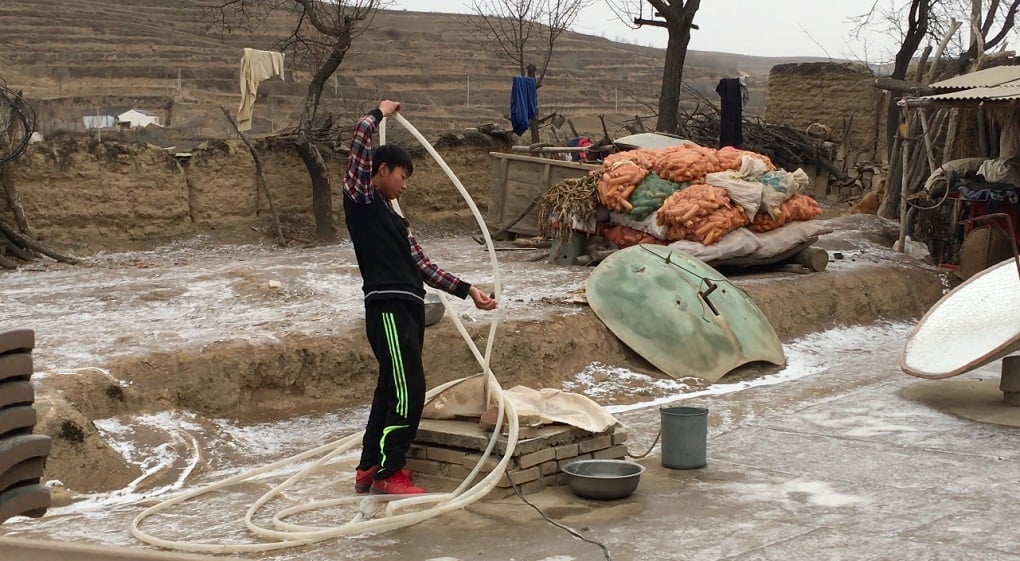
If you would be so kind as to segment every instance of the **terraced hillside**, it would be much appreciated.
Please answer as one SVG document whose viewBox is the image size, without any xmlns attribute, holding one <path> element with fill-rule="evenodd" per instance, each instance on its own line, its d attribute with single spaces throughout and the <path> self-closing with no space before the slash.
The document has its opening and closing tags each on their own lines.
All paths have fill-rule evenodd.
<svg viewBox="0 0 1020 561">
<path fill-rule="evenodd" d="M 153 133 L 155 144 L 165 141 L 159 136 L 222 137 L 229 132 L 218 107 L 235 108 L 238 102 L 238 68 L 243 47 L 273 50 L 287 36 L 293 19 L 279 13 L 255 31 L 226 32 L 198 0 L 35 0 L 0 2 L 0 78 L 21 89 L 38 105 L 42 133 L 81 129 L 81 115 L 135 107 L 159 111 L 171 130 Z M 357 39 L 327 93 L 323 111 L 348 120 L 385 96 L 406 102 L 406 114 L 424 131 L 456 130 L 489 122 L 506 125 L 512 68 L 480 46 L 479 38 L 468 31 L 462 16 L 388 10 L 376 17 L 374 29 Z M 600 134 L 592 115 L 605 114 L 611 123 L 653 114 L 662 66 L 663 50 L 618 43 L 592 36 L 567 33 L 560 40 L 539 98 L 543 114 L 553 110 L 575 119 L 582 134 Z M 750 112 L 762 111 L 768 70 L 774 63 L 791 61 L 691 51 L 684 78 L 712 96 L 717 79 L 741 71 L 750 74 L 753 91 Z M 260 86 L 254 131 L 263 134 L 290 124 L 290 115 L 302 97 L 308 69 L 288 65 L 286 81 L 269 80 Z"/>
</svg>

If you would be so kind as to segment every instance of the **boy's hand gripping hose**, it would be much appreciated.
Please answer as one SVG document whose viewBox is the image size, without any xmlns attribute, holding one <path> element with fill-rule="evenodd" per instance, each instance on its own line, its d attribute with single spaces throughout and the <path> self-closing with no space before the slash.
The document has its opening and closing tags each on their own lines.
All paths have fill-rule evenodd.
<svg viewBox="0 0 1020 561">
<path fill-rule="evenodd" d="M 485 497 L 503 477 L 518 440 L 518 419 L 511 402 L 505 398 L 489 364 L 500 316 L 498 311 L 491 321 L 485 353 L 481 354 L 457 315 L 450 313 L 456 327 L 477 360 L 487 381 L 485 399 L 488 404 L 490 391 L 499 405 L 496 425 L 485 451 L 469 475 L 453 492 L 406 496 L 377 495 L 367 499 L 360 494 L 291 507 L 275 513 L 272 518 L 272 529 L 254 523 L 254 517 L 266 504 L 303 478 L 354 447 L 360 445 L 363 431 L 293 456 L 185 493 L 143 510 L 131 523 L 131 533 L 139 540 L 158 547 L 183 551 L 209 553 L 232 553 L 263 552 L 310 544 L 339 537 L 382 532 L 415 524 L 446 512 L 463 508 Z M 263 495 L 248 508 L 244 516 L 245 527 L 255 536 L 276 541 L 241 544 L 179 541 L 159 538 L 141 529 L 141 525 L 148 517 L 195 498 L 316 457 L 315 461 Z M 431 144 L 401 114 L 393 114 L 394 118 L 410 132 L 428 151 L 461 193 L 479 224 L 489 252 L 496 299 L 501 297 L 501 283 L 495 249 L 483 218 L 469 193 Z M 352 519 L 339 526 L 309 526 L 286 522 L 287 518 L 300 513 L 354 503 L 361 503 Z M 502 431 L 504 418 L 508 424 L 508 438 L 507 449 L 498 465 L 476 483 L 472 485 L 493 450 Z M 374 501 L 388 502 L 383 517 L 367 518 L 375 508 Z M 427 401 L 461 380 L 454 380 L 431 390 L 425 395 Z M 380 128 L 380 142 L 385 143 L 385 119 Z M 450 306 L 445 294 L 439 295 L 449 311 Z M 423 511 L 419 505 L 432 505 Z"/>
</svg>

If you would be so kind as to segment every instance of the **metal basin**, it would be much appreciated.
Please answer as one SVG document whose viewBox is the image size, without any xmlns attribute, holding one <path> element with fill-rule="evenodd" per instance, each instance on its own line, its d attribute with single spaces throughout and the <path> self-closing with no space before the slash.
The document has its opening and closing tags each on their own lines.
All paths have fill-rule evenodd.
<svg viewBox="0 0 1020 561">
<path fill-rule="evenodd" d="M 445 307 L 439 296 L 436 294 L 428 291 L 425 296 L 425 326 L 430 326 L 436 324 L 443 318 L 445 311 Z"/>
<path fill-rule="evenodd" d="M 639 483 L 640 476 L 645 470 L 644 466 L 630 461 L 605 459 L 573 461 L 563 467 L 562 471 L 567 474 L 568 487 L 577 496 L 590 499 L 607 500 L 621 499 L 631 495 L 636 489 Z"/>
</svg>

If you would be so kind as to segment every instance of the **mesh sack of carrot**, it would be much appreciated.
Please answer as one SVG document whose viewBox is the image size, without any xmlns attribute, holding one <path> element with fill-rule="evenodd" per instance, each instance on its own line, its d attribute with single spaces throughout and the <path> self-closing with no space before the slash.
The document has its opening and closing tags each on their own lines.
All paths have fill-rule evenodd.
<svg viewBox="0 0 1020 561">
<path fill-rule="evenodd" d="M 695 184 L 668 197 L 658 212 L 657 220 L 661 225 L 669 227 L 668 239 L 675 240 L 683 239 L 700 242 L 706 245 L 710 245 L 716 242 L 726 234 L 748 223 L 748 219 L 742 209 L 735 207 L 724 189 L 706 184 Z"/>
<path fill-rule="evenodd" d="M 780 227 L 790 222 L 797 221 L 810 220 L 822 214 L 822 210 L 816 201 L 811 197 L 800 194 L 795 194 L 778 206 L 775 219 L 768 212 L 760 211 L 755 215 L 750 227 L 752 231 L 761 233 L 770 231 Z"/>
</svg>

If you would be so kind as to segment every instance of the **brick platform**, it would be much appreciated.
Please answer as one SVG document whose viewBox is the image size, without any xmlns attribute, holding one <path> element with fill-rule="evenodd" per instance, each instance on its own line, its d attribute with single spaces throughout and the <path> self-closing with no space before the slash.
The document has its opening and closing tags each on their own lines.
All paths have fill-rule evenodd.
<svg viewBox="0 0 1020 561">
<path fill-rule="evenodd" d="M 517 485 L 524 494 L 539 492 L 549 486 L 562 485 L 567 482 L 561 468 L 573 461 L 585 459 L 623 459 L 626 455 L 626 433 L 612 428 L 603 433 L 593 433 L 566 425 L 550 425 L 539 428 L 523 427 L 505 474 L 490 495 L 503 496 L 514 494 L 511 482 Z M 443 487 L 450 486 L 450 490 L 464 480 L 477 463 L 491 436 L 491 432 L 485 432 L 476 422 L 423 419 L 414 442 L 408 454 L 407 467 L 419 475 L 436 480 Z M 508 448 L 506 435 L 500 437 L 493 452 L 482 468 L 482 474 L 488 473 L 497 466 Z"/>
</svg>

